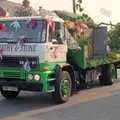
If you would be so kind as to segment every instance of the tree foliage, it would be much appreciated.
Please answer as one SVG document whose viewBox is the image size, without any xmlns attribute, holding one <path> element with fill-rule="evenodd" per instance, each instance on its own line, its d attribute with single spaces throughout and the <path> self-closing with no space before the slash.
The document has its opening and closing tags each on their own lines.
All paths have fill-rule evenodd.
<svg viewBox="0 0 120 120">
<path fill-rule="evenodd" d="M 30 3 L 29 0 L 23 0 L 22 5 L 25 7 L 30 7 Z"/>
<path fill-rule="evenodd" d="M 54 11 L 58 16 L 64 20 L 70 20 L 74 22 L 78 21 L 79 22 L 86 24 L 89 28 L 93 28 L 97 26 L 96 25 L 93 19 L 88 15 L 84 13 L 81 14 L 83 15 L 77 14 L 76 14 L 64 11 Z"/>
<path fill-rule="evenodd" d="M 30 3 L 29 0 L 23 0 L 22 6 L 21 7 L 17 9 L 15 14 L 17 15 L 15 16 L 32 16 L 33 12 L 33 10 L 31 6 L 30 7 Z"/>
<path fill-rule="evenodd" d="M 56 14 L 65 21 L 64 24 L 64 25 L 68 30 L 70 33 L 75 39 L 79 44 L 88 44 L 88 41 L 90 37 L 92 31 L 92 27 L 93 28 L 97 26 L 92 18 L 88 15 L 84 13 L 80 14 L 76 14 L 64 11 L 55 11 Z"/>
<path fill-rule="evenodd" d="M 110 41 L 110 47 L 115 50 L 119 50 L 120 48 L 120 23 L 117 23 L 114 28 L 111 29 L 108 34 Z"/>
<path fill-rule="evenodd" d="M 1 17 L 6 16 L 6 11 L 2 8 L 0 6 L 0 16 L 3 16 Z"/>
</svg>

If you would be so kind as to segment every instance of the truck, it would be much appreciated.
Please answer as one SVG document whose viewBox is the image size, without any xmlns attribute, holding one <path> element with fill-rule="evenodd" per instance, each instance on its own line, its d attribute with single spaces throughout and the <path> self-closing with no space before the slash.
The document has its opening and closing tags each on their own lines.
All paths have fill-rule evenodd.
<svg viewBox="0 0 120 120">
<path fill-rule="evenodd" d="M 71 94 L 75 93 L 80 90 L 88 87 L 92 82 L 97 80 L 101 85 L 112 85 L 117 77 L 117 69 L 119 66 L 120 60 L 120 56 L 119 52 L 115 52 L 113 56 L 113 51 L 109 51 L 105 48 L 107 48 L 107 36 L 106 27 L 101 27 L 95 28 L 92 32 L 92 37 L 91 41 L 92 49 L 92 53 L 88 56 L 89 46 L 83 42 L 79 43 L 75 40 L 67 29 L 64 25 L 64 21 L 62 19 L 55 17 L 48 17 L 42 18 L 38 16 L 34 16 L 30 17 L 16 17 L 0 18 L 0 87 L 1 95 L 7 99 L 13 99 L 17 97 L 21 91 L 34 91 L 42 93 L 50 93 L 53 99 L 57 103 L 63 103 L 67 102 Z"/>
</svg>

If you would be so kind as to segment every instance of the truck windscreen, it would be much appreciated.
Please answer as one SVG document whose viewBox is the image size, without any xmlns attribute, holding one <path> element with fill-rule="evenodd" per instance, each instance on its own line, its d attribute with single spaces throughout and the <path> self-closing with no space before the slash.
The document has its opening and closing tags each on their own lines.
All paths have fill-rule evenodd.
<svg viewBox="0 0 120 120">
<path fill-rule="evenodd" d="M 0 43 L 12 43 L 17 42 L 20 38 L 24 38 L 24 42 L 27 43 L 41 43 L 45 42 L 46 30 L 46 26 L 44 21 L 42 20 L 37 20 L 31 19 L 29 20 L 14 20 L 14 21 L 12 20 L 0 21 Z"/>
</svg>

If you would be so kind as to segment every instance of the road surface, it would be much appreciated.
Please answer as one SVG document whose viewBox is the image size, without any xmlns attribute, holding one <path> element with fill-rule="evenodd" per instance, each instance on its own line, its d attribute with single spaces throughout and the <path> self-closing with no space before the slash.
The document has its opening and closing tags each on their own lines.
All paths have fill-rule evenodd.
<svg viewBox="0 0 120 120">
<path fill-rule="evenodd" d="M 15 100 L 9 101 L 5 100 L 1 95 L 0 98 L 0 120 L 19 120 L 23 119 L 28 120 L 119 120 L 120 118 L 120 83 L 115 83 L 114 85 L 105 87 L 99 87 L 82 91 L 81 91 L 77 94 L 73 95 L 70 99 L 68 103 L 60 105 L 55 105 L 52 101 L 50 96 L 46 95 L 42 95 L 38 93 L 21 93 L 19 97 Z"/>
</svg>

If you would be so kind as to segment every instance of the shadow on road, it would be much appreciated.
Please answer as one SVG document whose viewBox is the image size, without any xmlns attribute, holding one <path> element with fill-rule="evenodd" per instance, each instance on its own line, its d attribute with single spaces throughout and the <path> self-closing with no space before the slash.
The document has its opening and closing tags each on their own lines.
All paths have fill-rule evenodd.
<svg viewBox="0 0 120 120">
<path fill-rule="evenodd" d="M 21 92 L 21 93 L 16 99 L 12 100 L 8 100 L 4 99 L 1 95 L 0 98 L 0 119 L 3 118 L 11 116 L 13 116 L 17 115 L 21 113 L 27 112 L 33 110 L 45 108 L 51 107 L 56 105 L 53 101 L 50 95 L 30 92 Z M 94 87 L 99 87 L 99 85 L 95 84 L 94 85 L 93 84 L 91 88 L 91 86 L 87 89 L 96 88 Z M 79 96 L 79 93 L 78 94 Z"/>
<path fill-rule="evenodd" d="M 21 113 L 31 111 L 29 110 L 33 110 L 40 109 L 48 107 L 55 106 L 54 102 L 52 101 L 51 96 L 45 95 L 43 95 L 39 93 L 35 93 L 25 92 L 26 93 L 22 93 L 14 100 L 7 100 L 3 98 L 0 95 L 0 119 L 3 118 L 10 116 L 14 116 Z"/>
<path fill-rule="evenodd" d="M 11 116 L 13 116 L 23 113 L 33 110 L 41 109 L 46 108 L 53 107 L 51 106 L 56 106 L 56 105 L 51 98 L 51 96 L 43 94 L 30 92 L 21 92 L 21 94 L 14 100 L 8 100 L 4 99 L 0 94 L 0 119 L 3 118 Z M 81 91 L 83 91 L 88 89 L 92 89 L 101 87 L 97 81 L 96 83 L 94 83 L 90 85 L 88 85 L 88 88 L 87 88 Z M 120 83 L 120 80 L 117 80 L 115 83 L 118 84 L 116 83 Z M 76 95 L 79 95 L 79 91 L 78 94 Z M 74 97 L 73 95 L 72 97 Z"/>
<path fill-rule="evenodd" d="M 51 96 L 43 94 L 30 92 L 21 92 L 21 93 L 16 99 L 12 100 L 8 100 L 4 99 L 1 95 L 0 98 L 0 119 L 3 118 L 11 116 L 19 115 L 18 114 L 27 112 L 33 110 L 45 108 L 51 107 L 56 105 L 51 98 Z M 84 90 L 93 88 L 100 87 L 98 83 L 93 83 L 95 84 L 89 85 L 87 86 L 89 87 L 81 91 L 85 91 Z M 79 96 L 79 93 L 78 94 Z"/>
</svg>

